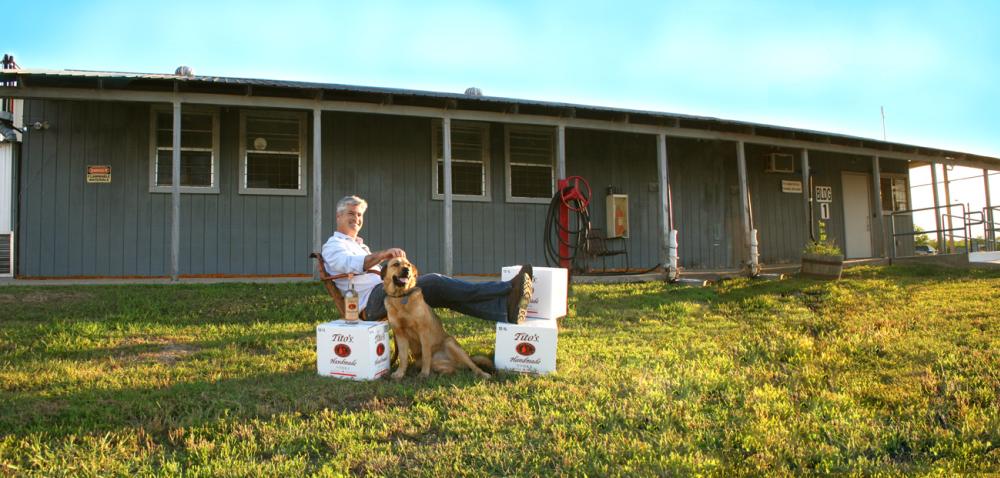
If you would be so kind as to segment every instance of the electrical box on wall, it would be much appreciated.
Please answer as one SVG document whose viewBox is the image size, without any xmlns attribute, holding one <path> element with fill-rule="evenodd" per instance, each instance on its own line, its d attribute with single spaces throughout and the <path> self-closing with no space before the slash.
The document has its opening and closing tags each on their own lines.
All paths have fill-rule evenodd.
<svg viewBox="0 0 1000 478">
<path fill-rule="evenodd" d="M 607 237 L 612 238 L 618 237 L 629 238 L 629 232 L 628 195 L 618 194 L 609 194 L 606 198 L 606 211 Z"/>
</svg>

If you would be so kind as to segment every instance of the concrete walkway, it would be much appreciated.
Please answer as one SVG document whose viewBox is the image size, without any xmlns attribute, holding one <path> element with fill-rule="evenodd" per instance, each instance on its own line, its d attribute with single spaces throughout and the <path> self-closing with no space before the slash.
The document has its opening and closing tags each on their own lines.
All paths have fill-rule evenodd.
<svg viewBox="0 0 1000 478">
<path fill-rule="evenodd" d="M 1000 265 L 1000 251 L 995 251 L 993 252 L 973 252 L 969 254 L 969 261 L 971 262 L 987 264 L 993 264 Z"/>
</svg>

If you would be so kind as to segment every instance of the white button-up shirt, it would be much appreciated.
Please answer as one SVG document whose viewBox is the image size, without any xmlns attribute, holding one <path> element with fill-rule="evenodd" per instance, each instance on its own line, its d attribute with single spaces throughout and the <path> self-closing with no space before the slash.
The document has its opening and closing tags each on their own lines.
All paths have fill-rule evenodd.
<svg viewBox="0 0 1000 478">
<path fill-rule="evenodd" d="M 382 282 L 379 273 L 366 273 L 364 266 L 365 257 L 371 254 L 370 248 L 363 241 L 361 237 L 353 238 L 338 231 L 333 234 L 323 246 L 322 253 L 326 266 L 327 272 L 332 275 L 351 273 L 356 274 L 353 278 L 354 286 L 359 295 L 359 310 L 364 310 L 373 289 Z M 349 280 L 345 277 L 334 281 L 339 290 L 346 291 L 349 287 Z M 376 272 L 381 270 L 379 264 L 373 267 Z"/>
</svg>

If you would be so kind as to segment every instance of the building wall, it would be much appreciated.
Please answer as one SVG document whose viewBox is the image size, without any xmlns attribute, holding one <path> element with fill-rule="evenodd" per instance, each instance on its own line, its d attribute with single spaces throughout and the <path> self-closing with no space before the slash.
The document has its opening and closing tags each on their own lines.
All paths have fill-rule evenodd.
<svg viewBox="0 0 1000 478">
<path fill-rule="evenodd" d="M 674 228 L 678 231 L 679 255 L 680 265 L 685 268 L 707 270 L 736 268 L 742 259 L 742 224 L 739 205 L 739 187 L 736 154 L 736 144 L 732 142 L 667 138 L 668 163 L 673 200 Z"/>
<path fill-rule="evenodd" d="M 25 135 L 20 183 L 21 203 L 18 249 L 21 276 L 158 276 L 169 275 L 171 194 L 149 193 L 150 104 L 99 102 L 26 100 L 25 118 L 30 121 L 49 120 L 50 130 L 32 131 Z M 280 274 L 307 273 L 310 235 L 311 201 L 306 197 L 238 195 L 238 110 L 224 108 L 220 110 L 220 194 L 182 194 L 180 274 Z M 109 184 L 89 184 L 85 181 L 87 165 L 111 165 L 113 181 Z"/>
<path fill-rule="evenodd" d="M 746 145 L 749 191 L 753 208 L 752 212 L 754 226 L 758 231 L 760 261 L 764 264 L 780 264 L 800 261 L 802 249 L 809 239 L 808 222 L 805 215 L 803 204 L 803 194 L 808 193 L 809 185 L 803 185 L 803 193 L 788 193 L 782 191 L 782 180 L 802 182 L 801 165 L 801 153 L 797 151 L 753 145 Z M 794 171 L 790 173 L 767 172 L 769 153 L 781 153 L 792 154 L 795 159 Z"/>
<path fill-rule="evenodd" d="M 21 276 L 161 276 L 169 274 L 171 196 L 149 192 L 150 104 L 71 101 L 30 100 L 24 104 L 27 121 L 49 121 L 51 129 L 26 133 L 22 150 L 18 251 Z M 335 230 L 335 202 L 346 194 L 358 194 L 370 202 L 363 235 L 374 250 L 401 246 L 424 272 L 443 271 L 443 201 L 432 199 L 431 119 L 381 115 L 326 112 L 323 117 L 323 241 Z M 220 108 L 219 194 L 181 194 L 181 274 L 267 275 L 311 273 L 312 196 L 243 195 L 238 193 L 239 137 L 239 108 Z M 735 143 L 670 138 L 666 140 L 681 266 L 690 269 L 725 269 L 737 267 L 744 258 Z M 659 196 L 655 136 L 571 129 L 566 134 L 567 174 L 586 177 L 594 190 L 590 210 L 592 225 L 604 229 L 606 187 L 629 196 L 630 236 L 627 240 L 631 269 L 654 267 L 659 261 Z M 544 265 L 544 228 L 548 204 L 507 203 L 503 124 L 490 124 L 490 202 L 454 201 L 454 271 L 461 274 L 496 274 L 502 266 L 527 262 Z M 748 173 L 756 227 L 760 230 L 762 261 L 772 263 L 796 261 L 806 236 L 800 195 L 779 192 L 781 178 L 800 180 L 800 175 L 765 174 L 759 148 L 748 147 Z M 833 185 L 835 198 L 827 231 L 840 245 L 844 245 L 840 171 L 870 171 L 870 158 L 811 152 L 816 185 Z M 85 182 L 86 165 L 111 165 L 112 184 L 89 184 Z M 883 161 L 883 170 L 906 172 L 904 161 Z M 608 259 L 608 268 L 626 267 L 622 256 Z M 311 159 L 306 161 L 305 175 L 311 184 Z"/>
</svg>

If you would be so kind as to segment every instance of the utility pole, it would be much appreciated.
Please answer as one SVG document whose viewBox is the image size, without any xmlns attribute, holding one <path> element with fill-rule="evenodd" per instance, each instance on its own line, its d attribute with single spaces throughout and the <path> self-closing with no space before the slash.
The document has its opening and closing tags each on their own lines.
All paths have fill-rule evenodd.
<svg viewBox="0 0 1000 478">
<path fill-rule="evenodd" d="M 884 106 L 880 106 L 882 124 L 883 140 L 883 142 L 887 140 L 885 124 L 885 117 Z"/>
</svg>

